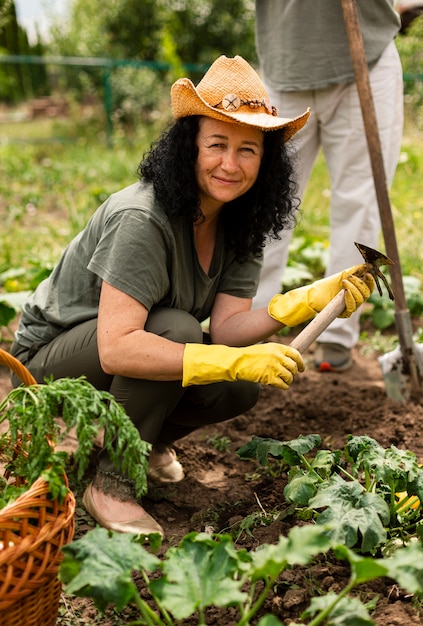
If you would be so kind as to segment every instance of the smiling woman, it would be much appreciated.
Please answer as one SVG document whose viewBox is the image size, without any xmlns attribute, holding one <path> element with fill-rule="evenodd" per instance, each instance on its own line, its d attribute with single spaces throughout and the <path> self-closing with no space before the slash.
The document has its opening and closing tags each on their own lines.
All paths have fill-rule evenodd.
<svg viewBox="0 0 423 626">
<path fill-rule="evenodd" d="M 187 77 L 173 83 L 171 95 L 174 124 L 165 129 L 138 166 L 139 181 L 111 195 L 95 212 L 81 233 L 73 239 L 50 276 L 40 284 L 24 307 L 12 351 L 37 379 L 85 376 L 97 389 L 109 391 L 122 404 L 144 440 L 152 444 L 149 475 L 152 482 L 180 482 L 185 473 L 174 452 L 174 443 L 202 426 L 232 419 L 255 406 L 263 384 L 286 390 L 304 366 L 301 354 L 290 346 L 264 341 L 286 325 L 303 323 L 323 308 L 343 287 L 348 295 L 344 316 L 350 315 L 372 293 L 372 279 L 360 265 L 279 298 L 271 307 L 251 311 L 251 302 L 258 285 L 264 240 L 294 223 L 297 206 L 294 172 L 286 142 L 308 122 L 309 110 L 292 119 L 278 116 L 257 73 L 242 57 L 217 59 L 196 87 Z M 111 462 L 111 448 L 103 447 L 95 478 L 84 494 L 85 509 L 103 526 L 121 532 L 165 534 L 163 528 L 138 502 L 123 462 L 118 472 Z M 203 333 L 202 322 L 209 318 L 210 334 Z M 363 279 L 356 277 L 346 278 L 359 271 Z"/>
<path fill-rule="evenodd" d="M 247 126 L 233 125 L 210 118 L 205 117 L 200 120 L 197 139 L 198 153 L 196 171 L 197 180 L 199 188 L 201 211 L 207 219 L 195 226 L 199 228 L 214 216 L 218 217 L 220 211 L 225 203 L 234 199 L 247 192 L 254 184 L 258 176 L 261 160 L 263 155 L 264 131 Z"/>
</svg>

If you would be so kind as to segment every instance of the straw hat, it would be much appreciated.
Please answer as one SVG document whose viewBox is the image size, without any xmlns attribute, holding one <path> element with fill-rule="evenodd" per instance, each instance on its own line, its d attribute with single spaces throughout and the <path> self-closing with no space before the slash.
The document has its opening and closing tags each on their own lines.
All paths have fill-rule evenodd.
<svg viewBox="0 0 423 626">
<path fill-rule="evenodd" d="M 257 73 L 242 57 L 238 56 L 231 58 L 221 55 L 211 66 L 196 87 L 188 78 L 179 78 L 171 87 L 171 100 L 173 115 L 175 119 L 188 116 L 199 115 L 210 117 L 221 121 L 245 124 L 264 130 L 273 130 L 285 128 L 285 142 L 304 126 L 310 115 L 309 109 L 301 115 L 293 119 L 289 118 L 278 117 L 276 108 L 270 104 L 269 97 Z"/>
</svg>

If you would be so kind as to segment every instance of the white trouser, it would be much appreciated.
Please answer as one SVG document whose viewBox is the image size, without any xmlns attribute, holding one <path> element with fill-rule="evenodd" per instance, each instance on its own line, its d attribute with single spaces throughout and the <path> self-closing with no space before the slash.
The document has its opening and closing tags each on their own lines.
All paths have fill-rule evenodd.
<svg viewBox="0 0 423 626">
<path fill-rule="evenodd" d="M 296 117 L 310 105 L 312 115 L 304 128 L 294 138 L 292 148 L 298 151 L 298 167 L 299 197 L 303 197 L 305 188 L 320 149 L 322 148 L 331 182 L 330 235 L 330 253 L 326 275 L 330 275 L 361 262 L 362 258 L 354 245 L 355 241 L 377 249 L 380 235 L 380 216 L 356 83 L 331 86 L 325 89 L 294 92 L 275 92 L 267 86 L 271 103 L 277 107 L 279 116 Z M 392 182 L 399 156 L 403 129 L 403 84 L 401 63 L 395 44 L 391 42 L 370 72 L 370 81 L 382 149 L 388 188 Z M 283 232 L 281 241 L 272 240 L 265 248 L 263 266 L 258 292 L 253 301 L 253 308 L 266 307 L 270 299 L 281 290 L 281 280 L 288 257 L 288 249 L 293 230 Z M 359 334 L 359 311 L 348 319 L 337 319 L 319 336 L 319 341 L 338 343 L 350 348 L 356 344 Z M 303 207 L 302 221 L 306 224 L 307 207 Z"/>
</svg>

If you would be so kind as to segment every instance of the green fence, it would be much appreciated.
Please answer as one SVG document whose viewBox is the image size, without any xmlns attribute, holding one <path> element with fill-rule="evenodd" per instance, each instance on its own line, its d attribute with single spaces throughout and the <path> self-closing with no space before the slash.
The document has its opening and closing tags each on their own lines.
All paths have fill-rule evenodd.
<svg viewBox="0 0 423 626">
<path fill-rule="evenodd" d="M 0 64 L 23 64 L 32 65 L 36 64 L 98 68 L 102 70 L 103 99 L 103 105 L 105 113 L 106 125 L 106 134 L 108 146 L 113 144 L 113 100 L 112 75 L 114 69 L 121 67 L 146 68 L 158 71 L 166 71 L 171 69 L 171 65 L 163 62 L 107 58 L 97 57 L 66 57 L 44 56 L 14 55 L 0 55 Z M 182 66 L 186 72 L 199 72 L 203 73 L 208 69 L 209 65 L 201 64 L 183 64 Z M 407 83 L 418 81 L 423 81 L 423 74 L 419 73 L 414 74 L 404 73 L 404 81 Z"/>
<path fill-rule="evenodd" d="M 98 68 L 102 70 L 103 97 L 103 103 L 105 114 L 107 143 L 112 146 L 113 140 L 113 119 L 112 115 L 113 107 L 113 100 L 112 75 L 114 69 L 121 67 L 146 68 L 158 71 L 166 71 L 171 69 L 171 65 L 167 63 L 162 62 L 94 57 L 66 57 L 44 56 L 14 55 L 0 55 L 0 64 L 21 64 L 34 65 L 38 64 L 49 65 L 70 66 L 92 68 Z M 208 69 L 209 65 L 199 64 L 183 64 L 182 66 L 186 72 L 204 72 Z"/>
</svg>

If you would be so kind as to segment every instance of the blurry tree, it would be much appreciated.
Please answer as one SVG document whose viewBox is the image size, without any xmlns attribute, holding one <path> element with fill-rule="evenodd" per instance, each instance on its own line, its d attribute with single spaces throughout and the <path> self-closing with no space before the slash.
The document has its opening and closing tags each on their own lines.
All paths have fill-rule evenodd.
<svg viewBox="0 0 423 626">
<path fill-rule="evenodd" d="M 169 30 L 176 43 L 176 48 L 181 59 L 186 63 L 193 63 L 208 64 L 213 62 L 215 58 L 222 54 L 229 56 L 241 55 L 251 63 L 256 63 L 257 59 L 254 40 L 254 2 L 247 0 L 198 0 L 194 2 L 187 0 L 165 0 Z"/>
<path fill-rule="evenodd" d="M 220 54 L 231 56 L 239 53 L 252 63 L 256 61 L 254 41 L 254 0 L 154 0 L 110 0 L 106 3 L 102 0 L 71 0 L 68 23 L 57 21 L 52 30 L 52 50 L 65 55 L 95 56 L 162 61 L 162 42 L 165 34 L 173 38 L 177 54 L 184 63 L 211 63 Z"/>
<path fill-rule="evenodd" d="M 47 78 L 45 67 L 40 65 L 11 64 L 0 64 L 0 101 L 8 103 L 14 103 L 40 93 L 47 93 Z M 26 31 L 17 22 L 15 5 L 13 0 L 0 0 L 0 54 L 7 55 L 43 55 L 43 49 L 39 38 L 33 46 L 29 43 Z"/>
<path fill-rule="evenodd" d="M 161 41 L 164 19 L 160 0 L 110 0 L 106 3 L 102 0 L 70 0 L 69 17 L 65 23 L 56 19 L 51 28 L 49 50 L 52 55 L 88 57 L 154 61 L 157 56 Z M 139 109 L 151 109 L 154 80 L 157 78 L 152 70 L 136 70 L 129 68 L 113 70 L 113 88 L 115 117 L 124 119 L 128 117 L 135 106 L 132 95 L 138 91 L 139 99 L 137 105 Z M 99 93 L 104 86 L 104 70 L 95 67 L 81 68 L 62 68 L 61 73 L 63 90 L 72 91 L 77 99 L 86 99 Z M 142 102 L 144 94 L 146 102 Z"/>
<path fill-rule="evenodd" d="M 51 28 L 50 53 L 68 56 L 105 57 L 120 60 L 150 61 L 152 67 L 137 69 L 126 67 L 113 69 L 113 91 L 115 118 L 134 122 L 135 111 L 143 115 L 153 112 L 165 101 L 168 106 L 169 84 L 182 75 L 189 75 L 195 82 L 204 72 L 204 68 L 210 64 L 221 54 L 229 56 L 240 54 L 253 63 L 257 61 L 254 43 L 254 0 L 142 0 L 89 0 L 71 0 L 68 23 L 58 22 Z M 101 92 L 104 76 L 98 68 L 64 69 L 65 80 L 64 89 L 73 88 L 77 96 Z M 183 68 L 185 64 L 201 65 L 201 69 L 197 72 Z M 169 71 L 163 70 L 163 63 L 171 66 Z"/>
<path fill-rule="evenodd" d="M 105 22 L 109 52 L 110 56 L 131 59 L 139 59 L 151 61 L 157 60 L 157 55 L 160 45 L 163 25 L 166 18 L 161 3 L 156 0 L 115 0 Z"/>
<path fill-rule="evenodd" d="M 70 0 L 69 17 L 65 24 L 57 18 L 51 29 L 52 40 L 50 46 L 51 52 L 69 56 L 104 57 L 127 59 L 134 59 L 155 60 L 160 44 L 162 28 L 164 18 L 160 0 L 110 0 L 106 3 L 102 0 Z"/>
</svg>

